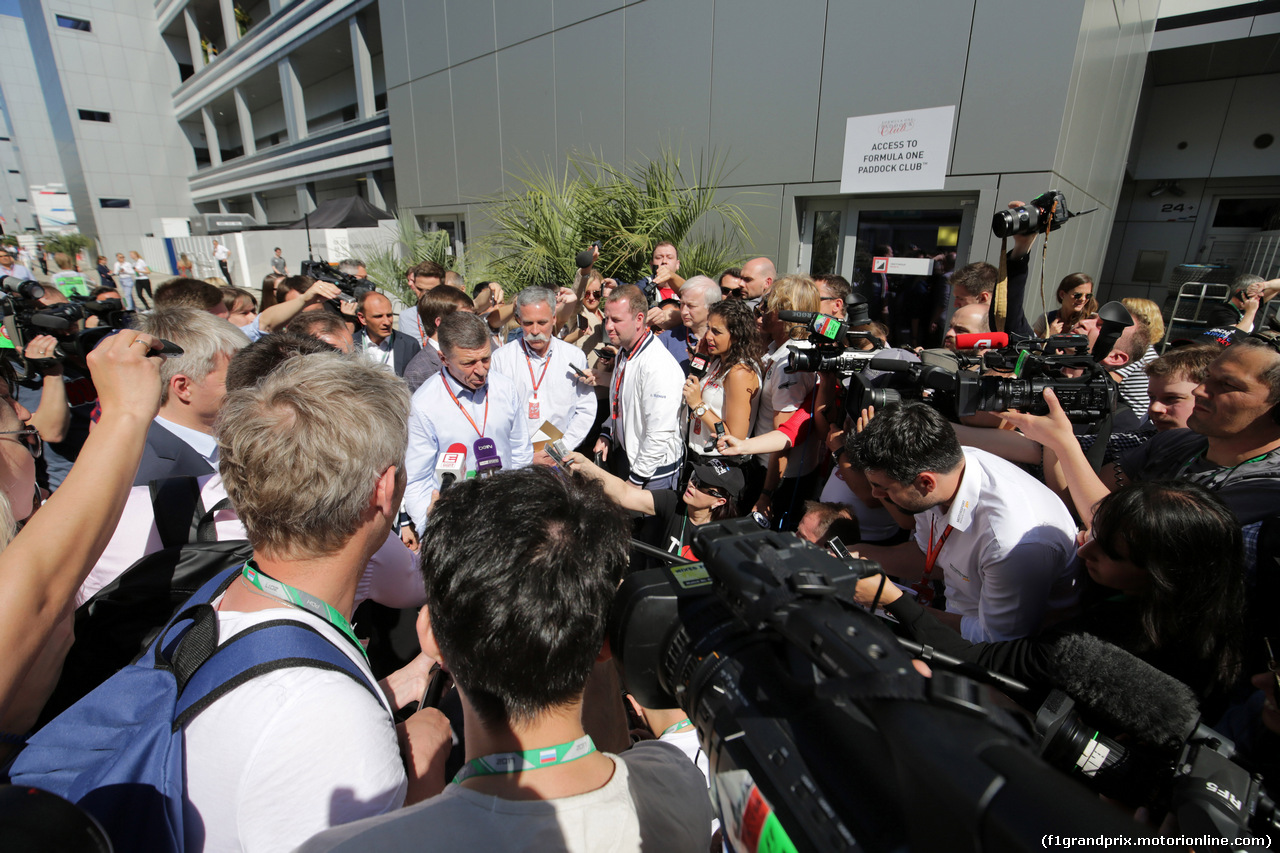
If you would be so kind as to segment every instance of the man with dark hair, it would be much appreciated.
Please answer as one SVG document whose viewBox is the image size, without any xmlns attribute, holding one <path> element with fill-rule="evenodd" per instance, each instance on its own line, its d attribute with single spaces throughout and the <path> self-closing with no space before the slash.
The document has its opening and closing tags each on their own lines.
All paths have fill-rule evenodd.
<svg viewBox="0 0 1280 853">
<path fill-rule="evenodd" d="M 1205 319 L 1209 328 L 1236 328 L 1247 333 L 1254 331 L 1256 317 L 1263 305 L 1280 293 L 1280 278 L 1267 281 L 1257 274 L 1242 274 L 1233 281 L 1228 300 L 1210 309 Z"/>
<path fill-rule="evenodd" d="M 678 274 L 680 263 L 676 246 L 672 242 L 664 240 L 655 245 L 651 257 L 651 275 L 643 278 L 635 284 L 645 296 L 651 310 L 662 307 L 664 312 L 651 314 L 649 321 L 651 325 L 673 320 L 679 313 L 671 307 L 678 298 L 678 292 L 686 280 Z M 578 279 L 583 282 L 589 277 L 599 253 L 599 247 L 592 246 L 593 259 L 591 264 L 578 270 Z"/>
<path fill-rule="evenodd" d="M 598 485 L 540 467 L 457 484 L 439 500 L 423 538 L 421 559 L 429 598 L 419 617 L 418 632 L 424 652 L 442 663 L 455 678 L 466 719 L 466 764 L 443 793 L 417 806 L 327 831 L 305 844 L 302 851 L 417 850 L 427 836 L 435 846 L 494 851 L 531 848 L 706 851 L 710 842 L 711 811 L 703 776 L 677 746 L 645 740 L 616 756 L 598 751 L 583 727 L 583 696 L 596 659 L 605 657 L 606 614 L 627 565 L 628 524 Z"/>
<path fill-rule="evenodd" d="M 231 360 L 226 372 L 225 387 L 228 393 L 255 384 L 287 359 L 298 356 L 326 352 L 335 352 L 337 348 L 311 335 L 300 333 L 291 329 L 287 329 L 281 332 L 267 336 L 241 349 Z"/>
<path fill-rule="evenodd" d="M 604 325 L 611 344 L 619 349 L 610 387 L 610 415 L 605 421 L 593 451 L 602 454 L 611 472 L 638 487 L 652 489 L 672 489 L 676 486 L 682 454 L 682 446 L 678 425 L 684 374 L 676 360 L 649 329 L 645 321 L 647 301 L 642 291 L 634 285 L 624 285 L 615 289 L 606 301 Z"/>
<path fill-rule="evenodd" d="M 228 285 L 234 285 L 229 269 L 228 262 L 230 258 L 230 251 L 225 244 L 220 244 L 218 240 L 214 238 L 213 243 L 213 254 L 214 258 L 218 264 L 225 280 Z"/>
<path fill-rule="evenodd" d="M 228 312 L 223 302 L 223 295 L 220 288 L 203 280 L 179 277 L 165 282 L 156 289 L 153 296 L 154 308 L 158 309 L 177 306 L 186 306 L 209 312 L 215 316 L 225 318 Z"/>
<path fill-rule="evenodd" d="M 817 275 L 812 278 L 820 291 L 821 312 L 842 320 L 846 318 L 846 307 L 853 289 L 847 279 L 839 275 Z"/>
<path fill-rule="evenodd" d="M 964 266 L 954 272 L 951 278 L 954 308 L 958 308 L 979 303 L 990 306 L 999 274 L 997 267 L 985 262 L 975 262 Z"/>
<path fill-rule="evenodd" d="M 287 263 L 282 254 L 282 248 L 276 247 L 270 262 L 272 268 L 273 274 L 283 278 L 289 276 Z"/>
<path fill-rule="evenodd" d="M 738 267 L 733 267 L 722 272 L 718 279 L 723 299 L 739 299 L 744 297 L 744 289 L 745 285 L 742 279 L 742 270 Z"/>
<path fill-rule="evenodd" d="M 803 507 L 803 515 L 795 533 L 806 541 L 815 544 L 822 544 L 827 538 L 827 531 L 837 519 L 853 519 L 854 515 L 850 507 L 839 503 L 805 500 Z"/>
<path fill-rule="evenodd" d="M 415 337 L 394 330 L 394 311 L 391 301 L 381 293 L 371 290 L 361 294 L 358 300 L 357 318 L 362 326 L 353 336 L 354 348 L 376 363 L 391 370 L 398 376 L 403 377 L 408 364 L 422 350 Z"/>
<path fill-rule="evenodd" d="M 421 301 L 422 297 L 443 283 L 446 275 L 444 268 L 439 264 L 432 261 L 423 261 L 409 268 L 406 274 L 406 281 L 416 300 Z M 416 303 L 406 307 L 401 311 L 397 323 L 397 328 L 400 332 L 414 337 L 421 346 L 426 346 L 418 321 Z"/>
<path fill-rule="evenodd" d="M 846 449 L 871 484 L 873 496 L 903 516 L 903 527 L 914 525 L 916 541 L 893 546 L 859 545 L 860 556 L 880 562 L 887 573 L 907 583 L 919 582 L 922 599 L 931 599 L 935 569 L 940 567 L 946 590 L 946 613 L 934 612 L 939 619 L 959 631 L 969 642 L 989 642 L 1025 637 L 1037 631 L 1048 616 L 1073 608 L 1078 599 L 1074 519 L 1054 493 L 1014 464 L 975 448 L 962 448 L 949 421 L 925 403 L 907 403 L 878 412 L 863 431 L 849 437 Z"/>
<path fill-rule="evenodd" d="M 458 311 L 444 318 L 439 325 L 440 354 L 444 367 L 413 394 L 409 426 L 409 443 L 406 465 L 408 482 L 403 503 L 417 531 L 424 530 L 434 491 L 439 487 L 435 469 L 439 455 L 448 452 L 451 445 L 460 444 L 466 448 L 465 469 L 479 473 L 528 466 L 532 461 L 533 452 L 519 390 L 507 376 L 490 372 L 491 344 L 487 324 L 473 313 Z"/>
<path fill-rule="evenodd" d="M 415 391 L 443 367 L 439 354 L 438 327 L 443 318 L 457 311 L 471 311 L 472 301 L 463 291 L 448 285 L 441 285 L 422 294 L 414 310 L 416 317 L 415 327 L 416 339 L 420 342 L 422 349 L 410 362 L 403 375 L 411 391 Z"/>
<path fill-rule="evenodd" d="M 302 312 L 285 326 L 285 332 L 309 336 L 327 344 L 346 354 L 354 351 L 354 343 L 352 334 L 345 321 L 333 313 L 325 311 Z"/>
</svg>

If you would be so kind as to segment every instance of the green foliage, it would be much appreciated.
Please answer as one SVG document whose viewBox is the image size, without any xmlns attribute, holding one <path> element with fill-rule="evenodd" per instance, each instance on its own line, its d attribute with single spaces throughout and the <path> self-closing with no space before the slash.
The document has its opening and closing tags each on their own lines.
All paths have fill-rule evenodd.
<svg viewBox="0 0 1280 853">
<path fill-rule="evenodd" d="M 447 253 L 449 236 L 446 231 L 425 232 L 420 229 L 413 216 L 397 216 L 395 237 L 377 244 L 364 244 L 354 248 L 355 253 L 365 261 L 369 277 L 385 291 L 393 293 L 407 306 L 416 302 L 416 296 L 407 285 L 407 271 L 418 263 L 434 261 L 446 269 L 455 269 L 455 259 Z"/>
<path fill-rule="evenodd" d="M 81 250 L 85 251 L 86 256 L 92 260 L 95 253 L 95 243 L 94 239 L 78 232 L 57 234 L 45 234 L 40 238 L 47 252 L 54 253 L 65 253 L 74 258 Z"/>
<path fill-rule="evenodd" d="M 716 155 L 700 159 L 689 180 L 675 152 L 665 149 L 656 160 L 615 167 L 594 156 L 571 155 L 563 173 L 526 165 L 523 174 L 514 176 L 523 190 L 517 194 L 486 199 L 482 209 L 488 221 L 488 235 L 479 241 L 493 274 L 509 293 L 537 284 L 570 285 L 576 273 L 576 254 L 597 240 L 602 244 L 596 267 L 603 275 L 623 281 L 637 281 L 648 274 L 652 251 L 659 242 L 670 241 L 678 247 L 681 277 L 703 274 L 714 276 L 746 259 L 746 220 L 739 205 L 717 200 L 717 192 L 727 174 L 724 159 Z"/>
</svg>

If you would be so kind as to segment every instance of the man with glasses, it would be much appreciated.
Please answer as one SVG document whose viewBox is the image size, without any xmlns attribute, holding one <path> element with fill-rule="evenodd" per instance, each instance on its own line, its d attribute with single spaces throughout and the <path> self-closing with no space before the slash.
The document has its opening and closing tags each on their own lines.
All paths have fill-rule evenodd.
<svg viewBox="0 0 1280 853">
<path fill-rule="evenodd" d="M 1091 524 L 1094 505 L 1103 497 L 1128 482 L 1166 478 L 1192 480 L 1217 493 L 1239 519 L 1245 531 L 1248 558 L 1251 563 L 1259 523 L 1280 514 L 1280 362 L 1280 346 L 1275 339 L 1254 335 L 1228 348 L 1210 364 L 1207 379 L 1192 392 L 1197 401 L 1185 428 L 1163 431 L 1095 473 L 1071 433 L 1071 427 L 1052 392 L 1044 393 L 1051 412 L 1044 417 L 1011 412 L 1000 415 L 1054 454 L 1061 467 L 1074 507 L 1086 526 Z"/>
<path fill-rule="evenodd" d="M 11 248 L 6 245 L 0 248 L 0 276 L 8 276 L 22 279 L 35 280 L 27 267 L 20 264 L 15 261 L 15 256 Z"/>
<path fill-rule="evenodd" d="M 847 279 L 838 275 L 818 275 L 813 278 L 819 289 L 822 312 L 841 320 L 846 319 L 846 306 L 853 289 Z"/>
<path fill-rule="evenodd" d="M 740 299 L 745 297 L 744 289 L 745 284 L 742 278 L 742 268 L 733 267 L 723 272 L 718 279 L 722 299 Z"/>
</svg>

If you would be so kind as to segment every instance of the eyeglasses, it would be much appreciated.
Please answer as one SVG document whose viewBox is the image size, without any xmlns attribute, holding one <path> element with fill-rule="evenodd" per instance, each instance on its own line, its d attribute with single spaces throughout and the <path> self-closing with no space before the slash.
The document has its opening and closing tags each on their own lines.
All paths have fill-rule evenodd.
<svg viewBox="0 0 1280 853">
<path fill-rule="evenodd" d="M 820 302 L 831 301 L 837 300 L 840 297 L 832 296 L 824 296 L 820 298 Z"/>
<path fill-rule="evenodd" d="M 1077 302 L 1083 302 L 1093 297 L 1093 293 L 1076 293 L 1072 295 L 1072 299 Z"/>
<path fill-rule="evenodd" d="M 584 298 L 601 298 L 603 291 L 601 290 L 586 290 L 584 293 Z"/>
<path fill-rule="evenodd" d="M 743 295 L 741 289 L 736 289 L 721 287 L 720 290 L 723 298 L 739 298 Z"/>
<path fill-rule="evenodd" d="M 728 495 L 718 488 L 704 484 L 697 476 L 692 476 L 689 484 L 699 491 L 710 496 L 728 500 Z"/>
<path fill-rule="evenodd" d="M 0 431 L 0 438 L 13 435 L 13 440 L 23 445 L 34 459 L 39 459 L 43 453 L 43 443 L 39 436 L 39 430 L 34 427 L 26 427 L 16 431 Z"/>
</svg>

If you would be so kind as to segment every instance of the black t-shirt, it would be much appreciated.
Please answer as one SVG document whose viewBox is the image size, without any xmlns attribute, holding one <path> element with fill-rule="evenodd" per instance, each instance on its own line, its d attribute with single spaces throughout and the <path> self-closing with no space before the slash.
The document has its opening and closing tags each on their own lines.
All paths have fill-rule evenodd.
<svg viewBox="0 0 1280 853">
<path fill-rule="evenodd" d="M 1232 468 L 1216 465 L 1205 458 L 1208 446 L 1208 439 L 1188 428 L 1160 432 L 1144 444 L 1120 455 L 1119 467 L 1130 480 L 1187 479 L 1198 483 L 1215 492 L 1236 515 L 1243 527 L 1280 514 L 1280 450 L 1274 450 L 1255 459 L 1246 461 Z"/>
<path fill-rule="evenodd" d="M 697 560 L 689 546 L 693 533 L 698 527 L 688 520 L 687 509 L 676 490 L 654 490 L 652 493 L 655 513 L 647 528 L 649 544 L 673 554 L 677 553 L 691 561 Z"/>
<path fill-rule="evenodd" d="M 1209 328 L 1220 327 L 1233 327 L 1243 319 L 1243 311 L 1230 302 L 1224 302 L 1210 308 L 1204 318 Z"/>
</svg>

